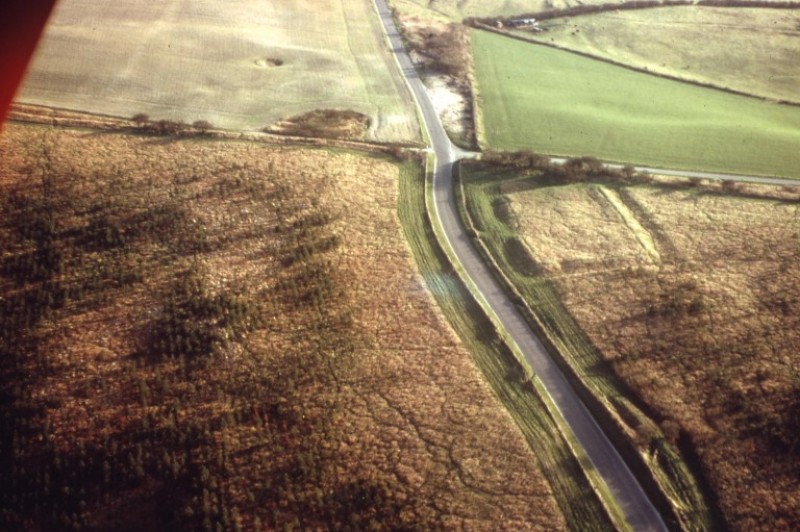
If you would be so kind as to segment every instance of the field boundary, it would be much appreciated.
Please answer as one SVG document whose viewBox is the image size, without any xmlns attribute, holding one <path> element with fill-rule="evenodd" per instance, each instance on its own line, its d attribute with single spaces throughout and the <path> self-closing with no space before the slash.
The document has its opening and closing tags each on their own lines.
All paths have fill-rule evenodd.
<svg viewBox="0 0 800 532">
<path fill-rule="evenodd" d="M 433 192 L 431 187 L 433 154 L 429 154 L 427 163 L 423 161 L 424 182 L 409 185 L 418 189 L 413 195 L 423 194 L 422 212 L 415 216 L 401 210 L 401 223 L 421 274 L 448 322 L 467 347 L 475 364 L 523 434 L 529 446 L 534 452 L 563 514 L 573 530 L 592 522 L 593 530 L 629 530 L 624 515 L 557 411 L 528 364 L 484 306 L 444 246 L 438 225 L 431 218 Z M 447 293 L 437 288 L 443 279 L 450 279 Z M 575 486 L 575 474 L 585 486 Z M 410 186 L 401 182 L 401 206 L 403 202 L 403 186 Z M 575 500 L 582 500 L 582 506 L 576 509 Z M 411 224 L 421 225 L 415 231 Z M 578 496 L 576 489 L 585 491 Z M 414 244 L 423 238 L 426 242 Z"/>
<path fill-rule="evenodd" d="M 473 22 L 488 24 L 500 22 L 505 23 L 516 19 L 533 18 L 540 20 L 550 20 L 560 18 L 572 18 L 578 16 L 591 15 L 614 11 L 626 11 L 643 10 L 672 7 L 694 6 L 709 7 L 734 8 L 796 9 L 800 9 L 800 2 L 788 1 L 779 1 L 773 2 L 761 0 L 631 0 L 618 3 L 613 3 L 578 5 L 560 9 L 524 13 L 513 16 L 495 17 L 468 17 L 462 22 L 468 25 Z"/>
<path fill-rule="evenodd" d="M 154 133 L 138 127 L 135 121 L 123 117 L 29 104 L 14 103 L 9 111 L 7 119 L 18 122 L 73 128 L 89 128 L 97 130 L 112 131 L 149 135 L 156 137 L 181 139 L 192 138 L 200 138 L 230 140 L 241 140 L 280 145 L 298 145 L 316 147 L 351 149 L 402 156 L 405 152 L 419 151 L 425 147 L 419 143 L 387 143 L 353 140 L 325 137 L 311 137 L 262 132 L 247 132 L 215 128 L 213 127 L 202 131 L 186 124 L 184 129 L 168 135 Z"/>
<path fill-rule="evenodd" d="M 656 453 L 651 457 L 639 451 L 626 430 L 626 420 L 640 423 L 653 437 L 650 444 L 652 453 L 653 441 L 657 446 L 655 450 L 659 453 L 675 457 L 684 465 L 688 462 L 667 443 L 660 428 L 653 415 L 618 378 L 609 383 L 618 397 L 608 395 L 584 379 L 581 375 L 594 371 L 581 366 L 576 357 L 568 356 L 558 347 L 560 334 L 550 328 L 526 300 L 492 254 L 476 226 L 467 204 L 459 160 L 454 169 L 454 190 L 458 210 L 470 238 L 495 277 L 573 386 L 592 414 L 598 421 L 657 507 L 673 524 L 677 523 L 689 529 L 713 529 L 722 516 L 707 493 L 699 488 L 707 485 L 702 475 L 698 479 L 696 469 L 670 467 L 672 475 L 656 457 Z M 699 512 L 691 512 L 698 501 L 680 500 L 681 485 L 700 495 L 703 505 Z M 699 513 L 707 515 L 704 520 L 690 519 Z M 686 450 L 680 446 L 683 455 Z M 693 457 L 693 448 L 689 458 Z"/>
<path fill-rule="evenodd" d="M 464 23 L 475 29 L 489 32 L 532 45 L 537 45 L 554 49 L 629 70 L 630 71 L 655 77 L 670 81 L 681 83 L 711 90 L 715 90 L 738 96 L 746 97 L 765 102 L 794 107 L 800 107 L 800 101 L 795 101 L 771 98 L 751 93 L 700 81 L 657 72 L 623 63 L 615 60 L 566 47 L 555 43 L 521 35 L 501 28 L 497 28 L 480 22 L 468 22 Z M 800 9 L 800 3 L 797 8 Z"/>
</svg>

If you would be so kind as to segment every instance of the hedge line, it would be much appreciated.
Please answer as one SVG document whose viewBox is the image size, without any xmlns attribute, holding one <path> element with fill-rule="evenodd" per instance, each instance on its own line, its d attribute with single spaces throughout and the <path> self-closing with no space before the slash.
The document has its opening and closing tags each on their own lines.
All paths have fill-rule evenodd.
<svg viewBox="0 0 800 532">
<path fill-rule="evenodd" d="M 527 13 L 509 17 L 490 17 L 482 18 L 472 17 L 464 19 L 463 23 L 472 26 L 479 24 L 493 25 L 499 22 L 506 24 L 513 20 L 528 18 L 534 18 L 538 20 L 546 20 L 615 11 L 650 9 L 662 7 L 688 6 L 695 5 L 711 7 L 756 8 L 781 9 L 800 9 L 800 2 L 786 1 L 778 1 L 774 2 L 763 0 L 701 0 L 697 1 L 687 0 L 631 0 L 619 3 L 609 3 L 590 5 L 578 5 L 562 9 L 557 9 L 531 13 Z"/>
</svg>

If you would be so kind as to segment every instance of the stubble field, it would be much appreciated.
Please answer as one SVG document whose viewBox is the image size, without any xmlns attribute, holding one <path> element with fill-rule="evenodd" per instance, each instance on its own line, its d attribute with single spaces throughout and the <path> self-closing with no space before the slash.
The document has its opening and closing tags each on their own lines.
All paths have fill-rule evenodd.
<svg viewBox="0 0 800 532">
<path fill-rule="evenodd" d="M 647 185 L 628 185 L 602 180 L 573 184 L 523 177 L 499 185 L 494 222 L 486 218 L 480 223 L 501 226 L 523 238 L 524 246 L 507 236 L 500 264 L 513 265 L 511 277 L 523 293 L 543 283 L 552 286 L 568 314 L 586 335 L 586 350 L 596 350 L 641 401 L 651 409 L 666 439 L 694 455 L 726 522 L 734 530 L 791 530 L 799 527 L 800 485 L 797 467 L 800 429 L 800 321 L 800 294 L 796 286 L 800 253 L 800 209 L 797 192 L 753 185 L 690 184 L 671 181 Z M 547 303 L 539 303 L 545 315 L 559 316 Z M 496 234 L 493 229 L 481 234 L 487 238 Z"/>
<path fill-rule="evenodd" d="M 234 129 L 260 129 L 284 119 L 318 109 L 354 110 L 371 118 L 367 139 L 385 141 L 413 141 L 420 137 L 414 107 L 392 63 L 378 19 L 370 0 L 332 0 L 264 2 L 114 2 L 106 0 L 64 0 L 57 5 L 18 98 L 22 102 L 127 117 L 143 112 L 155 119 L 192 121 L 206 120 L 218 127 Z"/>
<path fill-rule="evenodd" d="M 373 527 L 560 529 L 565 523 L 524 439 L 479 374 L 466 351 L 444 321 L 416 271 L 397 218 L 398 172 L 419 172 L 417 168 L 353 153 L 261 146 L 250 143 L 140 136 L 9 124 L 0 144 L 3 209 L 1 290 L 2 412 L 0 521 L 4 527 L 161 529 L 328 527 L 358 529 Z"/>
</svg>

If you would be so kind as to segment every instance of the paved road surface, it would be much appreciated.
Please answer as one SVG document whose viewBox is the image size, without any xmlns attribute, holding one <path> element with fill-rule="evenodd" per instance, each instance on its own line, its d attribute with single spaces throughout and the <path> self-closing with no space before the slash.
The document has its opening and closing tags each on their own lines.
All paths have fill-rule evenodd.
<svg viewBox="0 0 800 532">
<path fill-rule="evenodd" d="M 634 529 L 638 531 L 667 530 L 663 520 L 617 451 L 600 428 L 578 396 L 493 276 L 473 247 L 460 222 L 453 197 L 451 171 L 453 163 L 465 154 L 450 142 L 402 43 L 385 0 L 375 0 L 378 11 L 383 22 L 398 64 L 417 102 L 422 121 L 437 159 L 434 181 L 435 213 L 458 259 L 479 290 L 480 294 L 495 313 L 526 357 L 592 462 L 604 480 Z"/>
</svg>

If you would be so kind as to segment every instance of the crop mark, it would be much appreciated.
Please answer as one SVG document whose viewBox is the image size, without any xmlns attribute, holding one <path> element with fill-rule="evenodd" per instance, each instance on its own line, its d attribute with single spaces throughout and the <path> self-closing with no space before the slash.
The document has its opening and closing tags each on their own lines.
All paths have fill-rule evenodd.
<svg viewBox="0 0 800 532">
<path fill-rule="evenodd" d="M 616 191 L 601 185 L 599 188 L 603 195 L 614 208 L 619 213 L 627 227 L 629 228 L 645 251 L 651 258 L 654 264 L 661 263 L 661 257 L 658 251 L 654 240 L 650 232 L 641 225 L 632 210 L 630 210 Z"/>
</svg>

